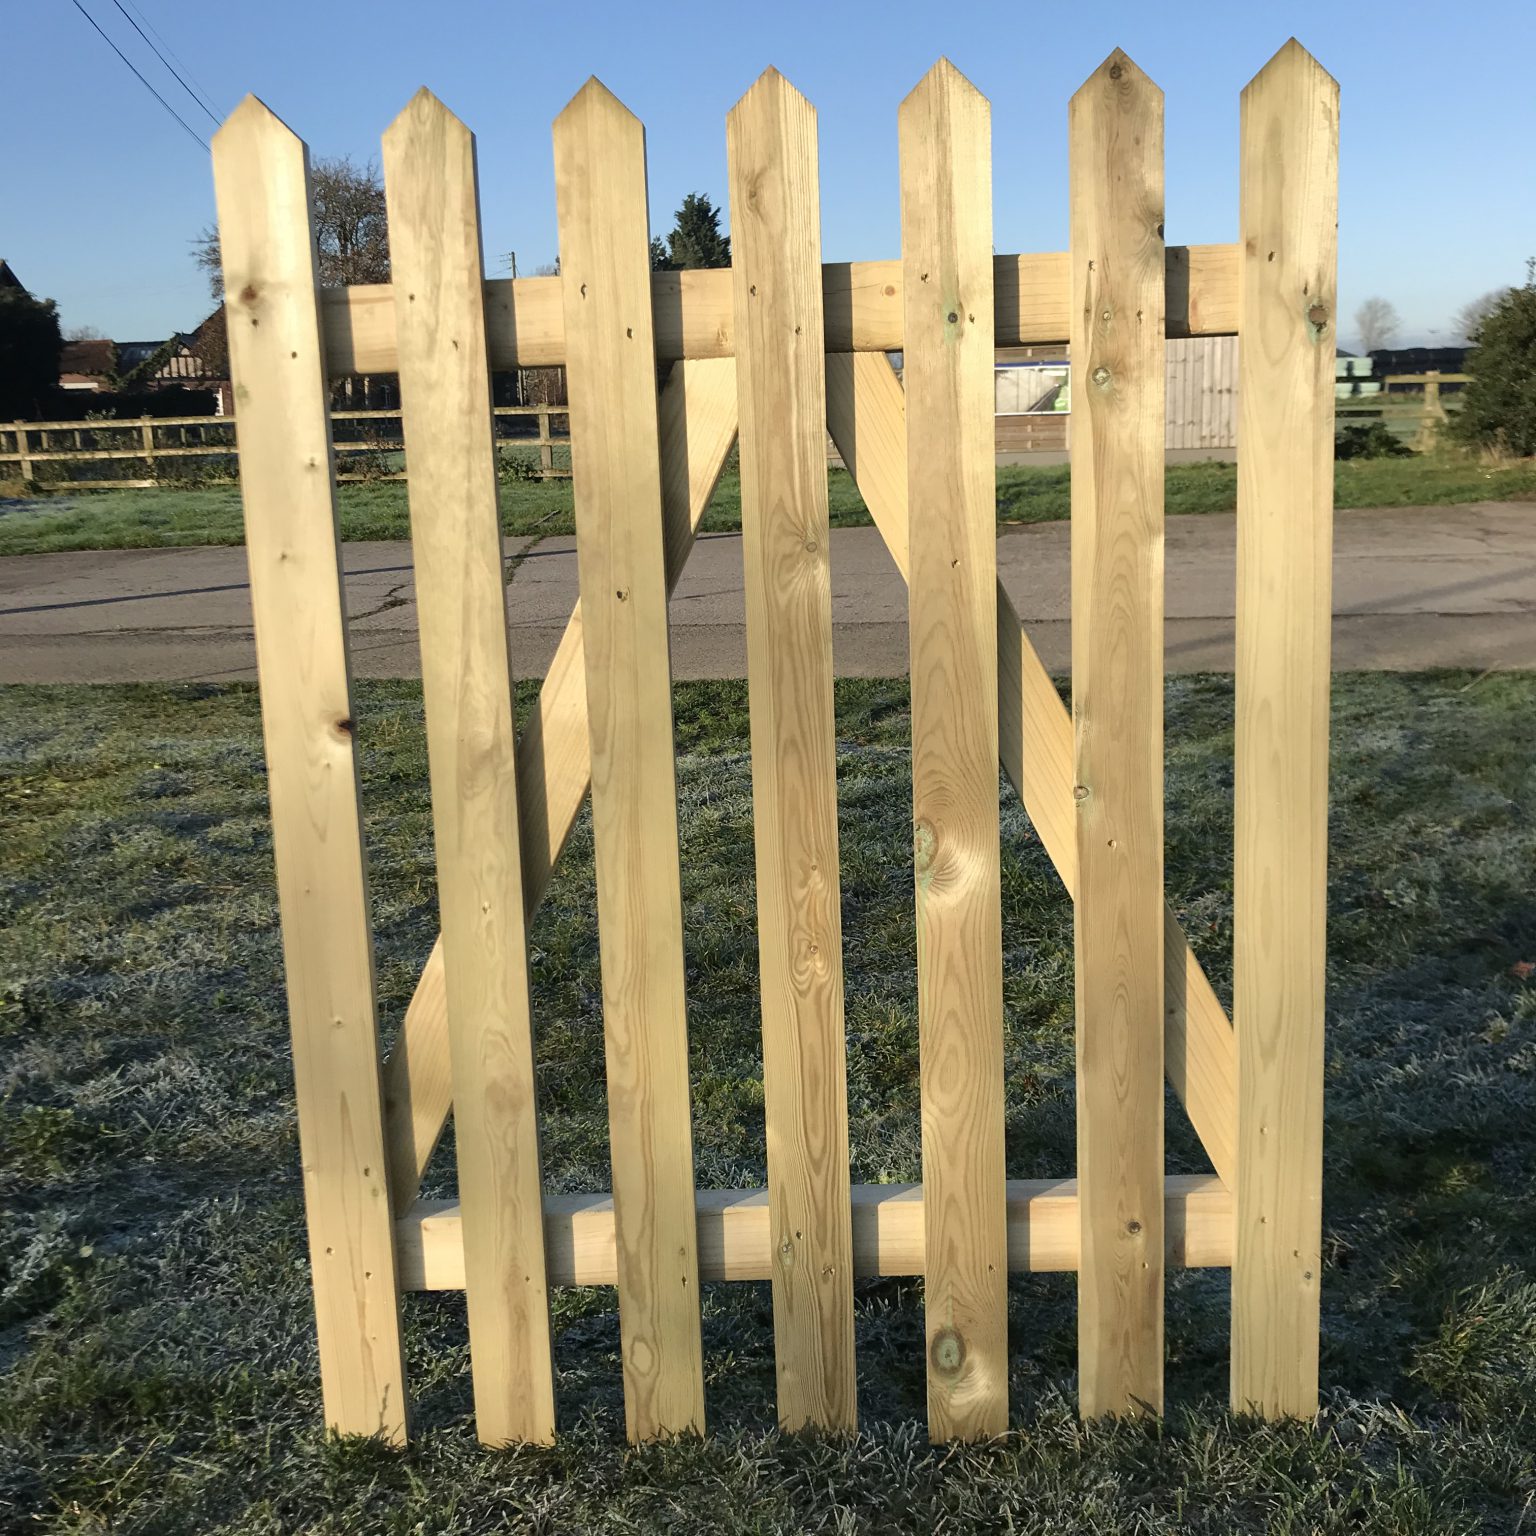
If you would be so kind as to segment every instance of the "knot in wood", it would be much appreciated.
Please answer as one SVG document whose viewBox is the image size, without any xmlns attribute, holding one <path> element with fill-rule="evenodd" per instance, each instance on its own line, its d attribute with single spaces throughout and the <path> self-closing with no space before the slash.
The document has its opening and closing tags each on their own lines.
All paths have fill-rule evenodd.
<svg viewBox="0 0 1536 1536">
<path fill-rule="evenodd" d="M 918 820 L 914 825 L 914 861 L 918 875 L 925 874 L 930 868 L 934 859 L 936 848 L 936 839 L 932 826 L 925 820 Z"/>
<path fill-rule="evenodd" d="M 952 1328 L 946 1328 L 935 1334 L 930 1350 L 930 1362 L 933 1369 L 938 1373 L 948 1376 L 958 1373 L 964 1363 L 966 1352 L 964 1341 L 959 1332 Z"/>
</svg>

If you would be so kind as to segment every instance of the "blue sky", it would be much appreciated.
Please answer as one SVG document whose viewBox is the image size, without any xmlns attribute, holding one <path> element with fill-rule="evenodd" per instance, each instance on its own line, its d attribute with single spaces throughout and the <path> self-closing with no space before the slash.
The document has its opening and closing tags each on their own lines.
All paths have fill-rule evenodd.
<svg viewBox="0 0 1536 1536">
<path fill-rule="evenodd" d="M 1393 301 L 1403 319 L 1402 343 L 1435 342 L 1465 300 L 1519 279 L 1536 246 L 1536 94 L 1527 69 L 1536 35 L 1534 0 L 1401 0 L 1396 5 L 1205 3 L 994 4 L 955 0 L 923 5 L 810 3 L 493 3 L 489 0 L 259 0 L 125 0 L 168 44 L 222 115 L 253 90 L 321 154 L 377 158 L 380 133 L 421 83 L 431 86 L 478 134 L 487 271 L 503 273 L 502 253 L 514 249 L 525 273 L 556 251 L 550 121 L 591 72 L 596 74 L 647 123 L 652 224 L 664 229 L 683 194 L 698 189 L 726 202 L 724 114 L 765 65 L 775 64 L 817 105 L 820 123 L 824 254 L 829 261 L 899 254 L 896 107 L 938 55 L 947 54 L 993 102 L 996 245 L 1002 252 L 1066 247 L 1066 104 L 1073 90 L 1117 44 L 1164 88 L 1167 104 L 1167 236 L 1172 243 L 1222 242 L 1236 239 L 1238 91 L 1292 32 L 1342 83 L 1340 331 L 1348 346 L 1358 302 L 1377 293 Z M 58 299 L 66 326 L 91 325 L 120 340 L 158 338 L 197 323 L 210 304 L 188 244 L 214 212 L 208 157 L 153 99 L 68 0 L 11 0 L 1 36 L 0 142 L 7 146 L 0 252 L 34 291 Z M 155 60 L 111 0 L 80 0 L 166 97 L 204 137 L 213 125 Z"/>
</svg>

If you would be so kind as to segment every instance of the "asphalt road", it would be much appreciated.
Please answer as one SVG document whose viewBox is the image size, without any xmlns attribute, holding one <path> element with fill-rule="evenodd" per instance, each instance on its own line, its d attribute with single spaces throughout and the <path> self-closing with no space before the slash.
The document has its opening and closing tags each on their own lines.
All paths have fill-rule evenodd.
<svg viewBox="0 0 1536 1536">
<path fill-rule="evenodd" d="M 179 548 L 0 557 L 0 683 L 248 679 L 256 675 L 244 554 L 241 548 Z M 1481 503 L 1447 508 L 1351 510 L 1338 514 L 1336 529 L 1334 662 L 1337 669 L 1409 670 L 1427 667 L 1536 668 L 1536 504 Z M 1232 516 L 1173 517 L 1167 524 L 1166 657 L 1169 671 L 1232 669 L 1236 531 Z M 841 675 L 901 675 L 908 669 L 905 589 L 874 528 L 832 532 L 834 661 Z M 713 535 L 698 542 L 672 603 L 672 659 L 678 678 L 744 675 L 745 653 L 740 540 L 736 535 Z M 350 543 L 344 554 L 355 670 L 362 676 L 418 675 L 410 545 L 403 543 Z M 1004 529 L 998 543 L 999 571 L 1049 669 L 1064 672 L 1070 667 L 1069 524 Z M 508 540 L 512 653 L 519 676 L 542 676 L 578 592 L 573 539 Z"/>
</svg>

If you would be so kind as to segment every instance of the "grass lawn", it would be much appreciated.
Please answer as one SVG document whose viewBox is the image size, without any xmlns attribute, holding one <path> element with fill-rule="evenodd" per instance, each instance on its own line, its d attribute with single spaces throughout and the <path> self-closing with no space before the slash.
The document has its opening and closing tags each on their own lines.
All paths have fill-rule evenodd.
<svg viewBox="0 0 1536 1536">
<path fill-rule="evenodd" d="M 324 1440 L 320 1414 L 257 703 L 248 688 L 8 688 L 0 701 L 0 1530 L 61 1532 L 970 1532 L 1514 1532 L 1536 1518 L 1536 676 L 1341 676 L 1335 695 L 1322 1416 L 1318 1427 L 1263 1427 L 1226 1413 L 1228 1277 L 1218 1270 L 1168 1276 L 1168 1418 L 1156 1425 L 1080 1427 L 1073 1413 L 1075 1314 L 1072 1276 L 1017 1276 L 1011 1285 L 1013 1433 L 995 1446 L 937 1453 L 923 1439 L 921 1287 L 893 1279 L 857 1287 L 862 1433 L 843 1442 L 775 1431 L 768 1287 L 708 1285 L 704 1321 L 711 1437 L 665 1447 L 624 1448 L 615 1295 L 605 1288 L 556 1292 L 560 1447 L 488 1454 L 473 1441 L 462 1298 L 412 1296 L 405 1321 L 420 1440 L 406 1453 Z M 696 1165 L 701 1187 L 764 1182 L 745 685 L 684 684 L 677 695 Z M 846 682 L 838 690 L 853 1179 L 911 1179 L 920 1173 L 907 707 L 901 684 Z M 1071 913 L 1015 798 L 1003 794 L 1008 1172 L 1017 1177 L 1067 1174 L 1074 1164 Z M 581 823 L 533 928 L 546 1181 L 557 1190 L 609 1188 L 589 824 Z M 377 682 L 358 695 L 384 1024 L 396 1029 L 435 928 L 432 847 L 418 687 Z M 1168 687 L 1168 869 L 1172 899 L 1223 997 L 1229 990 L 1232 684 L 1225 677 L 1172 679 Z M 1201 1166 L 1188 1124 L 1169 1109 L 1169 1167 Z M 439 1154 L 428 1192 L 451 1189 L 451 1155 Z"/>
<path fill-rule="evenodd" d="M 0 555 L 54 551 L 242 543 L 243 537 L 238 487 L 230 486 L 195 490 L 100 491 L 0 503 Z M 1536 462 L 1491 468 L 1460 456 L 1446 455 L 1411 459 L 1355 460 L 1336 464 L 1336 498 L 1338 507 L 1435 505 L 1479 500 L 1536 499 Z M 1005 466 L 998 469 L 997 505 L 1000 523 L 1033 523 L 1065 519 L 1071 510 L 1069 469 Z M 405 484 L 384 481 L 340 486 L 341 531 L 347 540 L 409 538 L 409 524 Z M 507 481 L 500 492 L 504 531 L 515 535 L 571 533 L 574 529 L 571 482 Z M 1236 466 L 1211 462 L 1168 467 L 1165 506 L 1168 514 L 1232 511 L 1236 495 Z M 870 520 L 851 477 L 844 470 L 829 471 L 829 499 L 832 526 L 859 525 Z M 740 484 L 734 469 L 723 477 L 704 526 L 712 532 L 740 527 Z"/>
</svg>

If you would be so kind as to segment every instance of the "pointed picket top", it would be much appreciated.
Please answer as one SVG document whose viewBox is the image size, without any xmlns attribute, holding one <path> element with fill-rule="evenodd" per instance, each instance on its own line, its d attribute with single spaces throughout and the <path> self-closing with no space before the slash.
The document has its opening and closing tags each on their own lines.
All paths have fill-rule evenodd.
<svg viewBox="0 0 1536 1536">
<path fill-rule="evenodd" d="M 1287 40 L 1245 86 L 1242 94 L 1246 96 L 1255 86 L 1279 80 L 1312 77 L 1319 83 L 1323 83 L 1334 92 L 1338 92 L 1338 82 L 1294 36 Z"/>
<path fill-rule="evenodd" d="M 1070 100 L 1073 106 L 1090 95 L 1110 90 L 1117 94 L 1141 90 L 1153 93 L 1158 100 L 1164 95 L 1161 89 L 1121 48 L 1116 47 L 1078 89 Z"/>
<path fill-rule="evenodd" d="M 940 103 L 958 104 L 964 102 L 979 103 L 990 113 L 990 100 L 953 63 L 947 56 L 941 56 L 901 102 L 898 114 L 899 122 L 909 113 Z"/>
<path fill-rule="evenodd" d="M 742 95 L 728 113 L 728 121 L 749 106 L 778 104 L 781 112 L 787 106 L 802 107 L 814 115 L 816 107 L 775 67 L 770 65 Z"/>
<path fill-rule="evenodd" d="M 597 76 L 591 75 L 553 121 L 555 134 L 575 131 L 581 124 L 612 123 L 620 132 L 629 129 L 643 136 L 643 123 Z"/>
<path fill-rule="evenodd" d="M 303 140 L 256 96 L 247 95 L 215 133 L 211 142 L 215 197 L 220 228 L 225 297 L 231 317 L 249 318 L 253 329 L 258 323 L 257 310 L 265 311 L 272 299 L 265 274 L 315 268 L 308 149 Z"/>
<path fill-rule="evenodd" d="M 473 140 L 472 132 L 427 86 L 418 89 L 385 130 L 382 140 L 387 159 L 393 146 L 406 144 L 420 135 L 433 132 L 440 133 L 447 137 Z"/>
<path fill-rule="evenodd" d="M 221 145 L 229 146 L 235 143 L 261 139 L 276 140 L 286 139 L 302 146 L 302 142 L 296 133 L 255 94 L 247 94 L 214 133 L 211 143 L 215 153 L 219 152 Z"/>
</svg>

